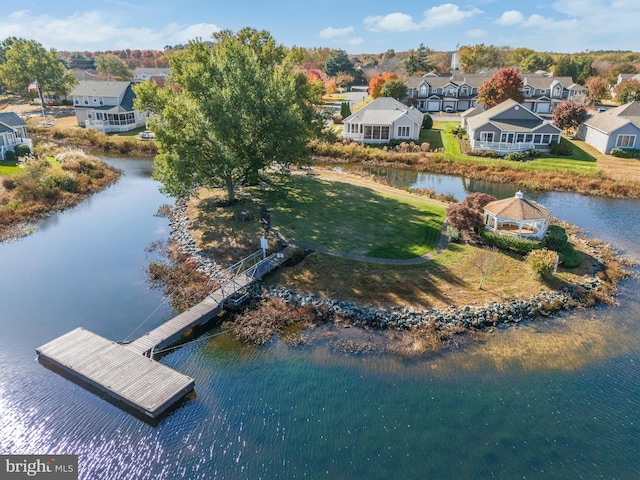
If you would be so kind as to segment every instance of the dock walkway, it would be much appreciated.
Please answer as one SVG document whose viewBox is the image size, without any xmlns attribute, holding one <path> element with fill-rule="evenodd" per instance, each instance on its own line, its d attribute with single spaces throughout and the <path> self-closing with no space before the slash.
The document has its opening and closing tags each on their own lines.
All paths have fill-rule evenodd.
<svg viewBox="0 0 640 480">
<path fill-rule="evenodd" d="M 59 337 L 36 349 L 40 360 L 45 364 L 51 364 L 85 384 L 153 419 L 160 415 L 194 388 L 194 380 L 153 360 L 153 352 L 175 343 L 190 329 L 208 322 L 222 312 L 226 300 L 242 291 L 285 262 L 290 256 L 289 250 L 284 251 L 253 263 L 246 269 L 244 262 L 230 279 L 218 285 L 203 301 L 128 344 L 122 344 L 106 339 L 83 328 L 78 328 Z M 260 251 L 247 258 L 258 259 Z"/>
</svg>

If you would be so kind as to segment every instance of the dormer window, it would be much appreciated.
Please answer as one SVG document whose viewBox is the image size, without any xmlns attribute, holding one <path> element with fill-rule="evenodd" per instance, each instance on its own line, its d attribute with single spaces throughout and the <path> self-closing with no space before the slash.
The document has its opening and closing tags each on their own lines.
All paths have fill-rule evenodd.
<svg viewBox="0 0 640 480">
<path fill-rule="evenodd" d="M 420 89 L 420 93 L 426 95 L 427 93 L 427 86 L 425 85 L 421 85 Z"/>
</svg>

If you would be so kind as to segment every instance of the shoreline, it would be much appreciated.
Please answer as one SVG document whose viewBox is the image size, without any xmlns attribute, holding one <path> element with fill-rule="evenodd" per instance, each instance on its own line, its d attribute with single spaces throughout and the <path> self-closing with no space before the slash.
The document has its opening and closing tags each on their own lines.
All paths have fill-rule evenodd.
<svg viewBox="0 0 640 480">
<path fill-rule="evenodd" d="M 591 253 L 603 263 L 602 270 L 586 277 L 582 282 L 568 285 L 560 290 L 549 290 L 524 298 L 515 298 L 504 301 L 426 309 L 398 306 L 388 306 L 384 308 L 371 308 L 354 302 L 321 296 L 280 286 L 268 287 L 259 284 L 250 288 L 252 304 L 248 309 L 254 311 L 271 302 L 284 302 L 291 310 L 292 316 L 299 315 L 308 319 L 299 323 L 295 333 L 285 333 L 296 321 L 270 332 L 266 339 L 278 334 L 289 343 L 296 345 L 309 343 L 309 333 L 323 324 L 335 327 L 354 327 L 362 331 L 399 332 L 400 339 L 386 338 L 393 344 L 385 350 L 412 357 L 439 351 L 450 343 L 457 343 L 454 339 L 457 335 L 478 332 L 492 332 L 494 328 L 509 327 L 520 323 L 552 318 L 571 310 L 592 308 L 599 304 L 615 304 L 615 296 L 618 283 L 632 274 L 623 268 L 620 278 L 601 278 L 607 265 L 605 258 L 615 258 L 620 265 L 631 266 L 631 262 L 622 257 L 612 247 L 593 239 L 588 239 Z M 198 263 L 197 270 L 210 277 L 216 274 L 218 267 L 214 259 L 199 249 L 189 229 L 191 223 L 186 214 L 186 204 L 176 204 L 169 217 L 171 230 L 169 240 L 175 244 L 180 252 Z M 378 351 L 362 344 L 351 342 L 350 352 Z M 257 324 L 253 329 L 265 329 L 264 324 Z M 330 334 L 339 337 L 339 329 Z M 409 346 L 404 336 L 412 338 Z M 310 315 L 318 321 L 308 322 Z M 237 325 L 236 334 L 244 327 Z M 300 311 L 308 312 L 305 317 Z M 423 351 L 424 344 L 429 346 Z"/>
</svg>

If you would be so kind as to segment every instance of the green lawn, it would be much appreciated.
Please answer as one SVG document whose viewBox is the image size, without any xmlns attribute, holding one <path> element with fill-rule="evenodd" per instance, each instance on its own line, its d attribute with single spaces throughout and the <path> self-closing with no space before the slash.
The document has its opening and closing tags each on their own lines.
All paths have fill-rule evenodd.
<svg viewBox="0 0 640 480">
<path fill-rule="evenodd" d="M 536 159 L 523 162 L 515 162 L 464 155 L 461 150 L 459 142 L 451 130 L 460 123 L 458 122 L 436 121 L 432 130 L 425 132 L 425 138 L 435 149 L 439 138 L 448 159 L 456 161 L 482 163 L 495 165 L 501 162 L 512 168 L 528 171 L 535 171 L 557 173 L 573 173 L 583 175 L 593 175 L 597 173 L 598 169 L 595 158 L 570 140 L 563 138 L 562 141 L 571 143 L 573 147 L 573 155 L 564 157 L 546 154 Z"/>
<path fill-rule="evenodd" d="M 21 169 L 18 167 L 18 163 L 16 159 L 12 161 L 0 161 L 0 175 L 13 175 L 19 171 Z"/>
<path fill-rule="evenodd" d="M 285 237 L 300 242 L 348 253 L 385 258 L 412 258 L 435 250 L 439 239 L 445 212 L 443 207 L 418 198 L 414 199 L 399 195 L 393 196 L 362 187 L 339 182 L 331 182 L 312 177 L 297 175 L 279 180 L 278 189 L 253 189 L 252 193 L 268 204 L 271 210 L 272 223 Z"/>
</svg>

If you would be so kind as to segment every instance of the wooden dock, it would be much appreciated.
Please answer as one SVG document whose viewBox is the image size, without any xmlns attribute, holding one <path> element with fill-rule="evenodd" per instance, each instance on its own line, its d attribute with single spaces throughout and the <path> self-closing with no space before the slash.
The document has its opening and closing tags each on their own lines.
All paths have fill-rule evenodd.
<svg viewBox="0 0 640 480">
<path fill-rule="evenodd" d="M 40 359 L 58 368 L 75 379 L 116 400 L 153 419 L 162 414 L 194 388 L 194 380 L 153 360 L 153 353 L 178 342 L 183 335 L 194 327 L 205 324 L 222 312 L 226 300 L 243 290 L 286 261 L 289 256 L 288 252 L 272 255 L 235 274 L 232 278 L 224 282 L 208 295 L 203 301 L 128 344 L 122 344 L 111 341 L 82 328 L 78 328 L 36 349 Z"/>
<path fill-rule="evenodd" d="M 193 389 L 195 383 L 193 379 L 149 358 L 145 357 L 122 345 L 104 338 L 82 328 L 78 328 L 36 349 L 41 358 L 81 381 L 85 382 L 118 401 L 151 418 L 155 418 Z"/>
</svg>

